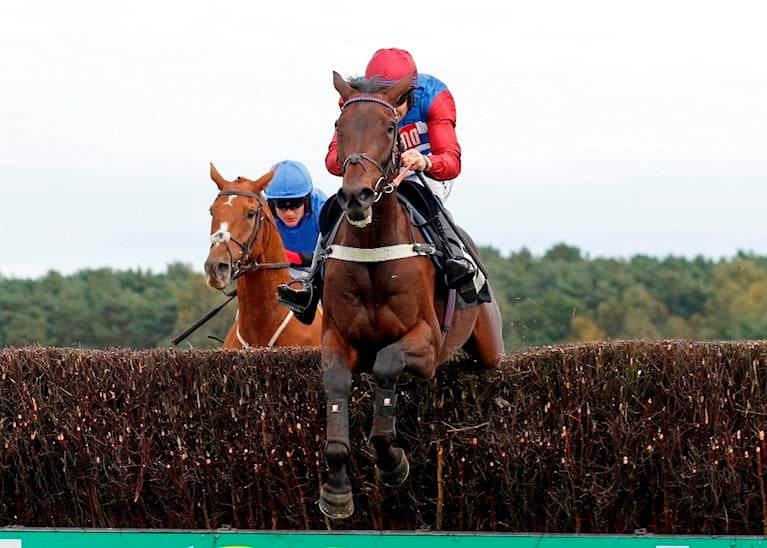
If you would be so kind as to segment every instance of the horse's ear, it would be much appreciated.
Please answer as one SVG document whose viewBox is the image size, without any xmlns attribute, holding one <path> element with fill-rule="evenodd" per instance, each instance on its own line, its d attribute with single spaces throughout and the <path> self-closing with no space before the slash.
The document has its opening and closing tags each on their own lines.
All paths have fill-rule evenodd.
<svg viewBox="0 0 767 548">
<path fill-rule="evenodd" d="M 414 73 L 399 80 L 386 89 L 384 93 L 389 101 L 390 102 L 395 105 L 400 105 L 405 99 L 407 95 L 413 87 L 413 81 L 416 75 Z"/>
<path fill-rule="evenodd" d="M 219 189 L 223 189 L 222 188 L 226 182 L 217 170 L 211 161 L 210 166 L 210 174 L 211 178 L 216 184 Z"/>
<path fill-rule="evenodd" d="M 339 73 L 333 71 L 333 80 L 334 86 L 344 100 L 347 100 L 354 92 L 354 90 Z"/>
<path fill-rule="evenodd" d="M 253 183 L 253 193 L 259 193 L 264 190 L 272 179 L 274 174 L 274 169 L 270 170 L 270 171 L 263 175 Z"/>
</svg>

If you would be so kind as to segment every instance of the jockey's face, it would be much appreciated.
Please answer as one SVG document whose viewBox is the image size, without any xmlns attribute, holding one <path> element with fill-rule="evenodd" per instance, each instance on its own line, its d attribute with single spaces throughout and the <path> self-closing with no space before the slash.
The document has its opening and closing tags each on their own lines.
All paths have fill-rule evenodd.
<svg viewBox="0 0 767 548">
<path fill-rule="evenodd" d="M 287 227 L 292 228 L 298 225 L 299 221 L 303 218 L 305 210 L 305 205 L 301 204 L 298 208 L 294 209 L 287 208 L 283 209 L 278 206 L 274 207 L 277 215 Z"/>
</svg>

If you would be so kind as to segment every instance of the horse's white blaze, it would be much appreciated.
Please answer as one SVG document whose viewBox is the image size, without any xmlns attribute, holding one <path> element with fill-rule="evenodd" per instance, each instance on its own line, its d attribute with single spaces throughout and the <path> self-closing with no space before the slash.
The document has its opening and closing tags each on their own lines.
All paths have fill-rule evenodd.
<svg viewBox="0 0 767 548">
<path fill-rule="evenodd" d="M 233 200 L 239 196 L 233 195 L 231 196 L 229 196 L 227 200 L 226 205 L 231 206 L 233 205 Z"/>
<path fill-rule="evenodd" d="M 231 237 L 230 233 L 228 230 L 229 227 L 227 222 L 222 222 L 218 230 L 211 234 L 210 237 L 211 243 L 215 245 L 221 243 L 225 243 L 229 241 Z"/>
</svg>

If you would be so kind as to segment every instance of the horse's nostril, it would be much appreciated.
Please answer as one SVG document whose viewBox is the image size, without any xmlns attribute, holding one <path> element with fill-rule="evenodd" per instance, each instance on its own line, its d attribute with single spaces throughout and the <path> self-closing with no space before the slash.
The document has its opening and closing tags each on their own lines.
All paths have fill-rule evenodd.
<svg viewBox="0 0 767 548">
<path fill-rule="evenodd" d="M 227 263 L 222 263 L 224 262 L 220 263 L 216 266 L 216 273 L 220 279 L 221 278 L 222 278 L 228 275 L 229 275 L 231 268 L 229 264 Z"/>
<path fill-rule="evenodd" d="M 349 203 L 349 195 L 345 189 L 341 188 L 338 192 L 337 195 L 337 200 L 338 202 L 342 207 Z"/>
<path fill-rule="evenodd" d="M 361 206 L 366 207 L 370 206 L 373 202 L 375 198 L 375 193 L 372 189 L 368 188 L 364 188 L 359 190 L 356 197 L 357 200 Z"/>
</svg>

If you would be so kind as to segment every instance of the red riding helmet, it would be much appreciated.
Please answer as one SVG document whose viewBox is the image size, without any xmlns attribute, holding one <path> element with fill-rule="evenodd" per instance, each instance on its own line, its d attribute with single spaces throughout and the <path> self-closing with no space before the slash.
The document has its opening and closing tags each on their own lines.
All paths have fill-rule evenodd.
<svg viewBox="0 0 767 548">
<path fill-rule="evenodd" d="M 366 80 L 378 76 L 381 80 L 393 82 L 397 81 L 411 74 L 417 77 L 417 67 L 410 53 L 405 50 L 394 48 L 379 49 L 371 58 L 366 68 L 365 75 Z"/>
</svg>

